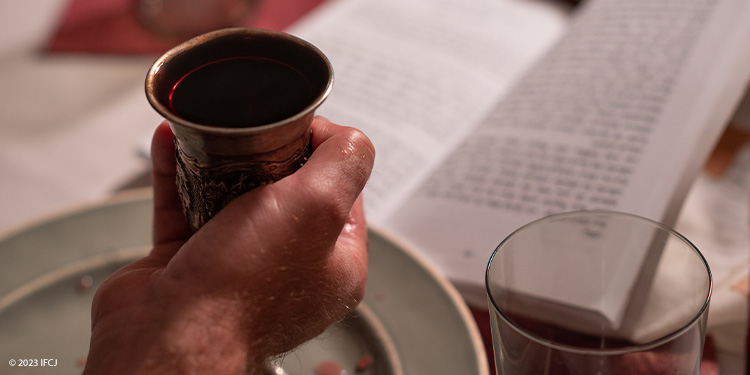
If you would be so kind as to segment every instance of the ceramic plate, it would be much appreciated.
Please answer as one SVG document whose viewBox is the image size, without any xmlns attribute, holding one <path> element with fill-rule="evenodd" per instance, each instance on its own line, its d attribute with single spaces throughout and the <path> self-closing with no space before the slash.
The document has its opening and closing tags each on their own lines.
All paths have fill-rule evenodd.
<svg viewBox="0 0 750 375">
<path fill-rule="evenodd" d="M 110 274 L 123 265 L 143 255 L 150 249 L 151 227 L 151 197 L 141 191 L 53 218 L 12 233 L 0 239 L 0 374 L 80 374 L 88 350 L 90 327 L 90 306 L 95 288 Z M 444 278 L 407 248 L 375 229 L 369 231 L 370 249 L 370 265 L 367 290 L 362 306 L 353 314 L 318 337 L 281 359 L 280 364 L 287 374 L 306 375 L 353 374 L 377 375 L 468 374 L 488 375 L 487 363 L 483 345 L 471 315 L 455 290 Z"/>
</svg>

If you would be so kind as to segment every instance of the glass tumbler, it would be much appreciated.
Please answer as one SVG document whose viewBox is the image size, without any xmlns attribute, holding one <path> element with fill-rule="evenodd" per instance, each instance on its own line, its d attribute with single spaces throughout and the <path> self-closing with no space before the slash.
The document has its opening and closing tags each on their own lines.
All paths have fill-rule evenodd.
<svg viewBox="0 0 750 375">
<path fill-rule="evenodd" d="M 591 375 L 625 375 L 654 374 L 666 375 L 699 374 L 712 284 L 711 274 L 706 260 L 692 243 L 669 227 L 638 216 L 610 211 L 578 211 L 549 216 L 525 225 L 510 235 L 497 247 L 488 264 L 486 280 L 497 374 L 510 375 L 580 374 Z"/>
</svg>

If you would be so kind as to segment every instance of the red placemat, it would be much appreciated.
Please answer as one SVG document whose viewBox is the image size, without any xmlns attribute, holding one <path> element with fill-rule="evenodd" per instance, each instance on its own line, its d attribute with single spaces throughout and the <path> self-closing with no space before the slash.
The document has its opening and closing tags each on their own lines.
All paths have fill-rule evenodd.
<svg viewBox="0 0 750 375">
<path fill-rule="evenodd" d="M 47 46 L 46 51 L 52 53 L 146 54 L 161 54 L 183 40 L 165 40 L 147 30 L 138 20 L 135 14 L 135 0 L 73 0 L 63 13 L 58 26 Z M 239 26 L 255 27 L 276 30 L 283 30 L 325 0 L 259 0 L 256 10 Z"/>
<path fill-rule="evenodd" d="M 495 374 L 495 367 L 492 342 L 489 311 L 471 308 L 471 311 L 477 324 L 483 340 L 487 354 L 490 368 L 490 374 Z M 705 343 L 700 375 L 719 375 L 720 373 L 715 350 L 712 339 L 707 336 Z"/>
</svg>

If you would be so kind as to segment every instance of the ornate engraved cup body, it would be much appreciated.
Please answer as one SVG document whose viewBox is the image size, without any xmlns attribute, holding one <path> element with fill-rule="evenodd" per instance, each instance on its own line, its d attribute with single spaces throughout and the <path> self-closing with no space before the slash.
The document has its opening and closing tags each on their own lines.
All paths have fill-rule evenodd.
<svg viewBox="0 0 750 375">
<path fill-rule="evenodd" d="M 168 51 L 153 64 L 146 78 L 146 94 L 151 106 L 167 119 L 176 138 L 177 183 L 187 221 L 194 231 L 198 229 L 234 198 L 249 190 L 278 180 L 292 173 L 304 164 L 310 152 L 310 127 L 315 111 L 330 93 L 333 77 L 330 61 L 317 48 L 305 41 L 284 33 L 258 29 L 232 28 L 207 33 L 190 40 Z M 175 88 L 185 77 L 200 68 L 217 62 L 236 59 L 259 59 L 281 64 L 302 76 L 311 94 L 300 109 L 299 105 L 286 111 L 283 117 L 252 123 L 226 126 L 212 119 L 222 117 L 224 113 L 202 113 L 200 122 L 181 117 L 174 108 L 172 100 Z M 277 106 L 285 106 L 285 96 L 290 93 L 285 92 L 280 98 L 262 98 L 271 101 Z M 272 83 L 275 78 L 271 76 L 266 80 Z"/>
</svg>

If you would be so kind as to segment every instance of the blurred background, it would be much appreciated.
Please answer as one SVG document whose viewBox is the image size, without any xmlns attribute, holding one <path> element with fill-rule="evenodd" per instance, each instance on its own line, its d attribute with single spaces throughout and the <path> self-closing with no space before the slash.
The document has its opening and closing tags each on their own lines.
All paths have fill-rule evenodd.
<svg viewBox="0 0 750 375">
<path fill-rule="evenodd" d="M 3 2 L 0 6 L 0 149 L 0 232 L 41 217 L 105 197 L 117 190 L 147 183 L 148 164 L 142 152 L 147 150 L 151 132 L 161 119 L 148 104 L 143 93 L 143 82 L 151 63 L 162 53 L 181 41 L 210 29 L 236 25 L 247 25 L 282 30 L 303 14 L 318 4 L 321 0 L 271 1 L 231 1 L 107 0 L 32 0 L 23 2 Z"/>
</svg>

